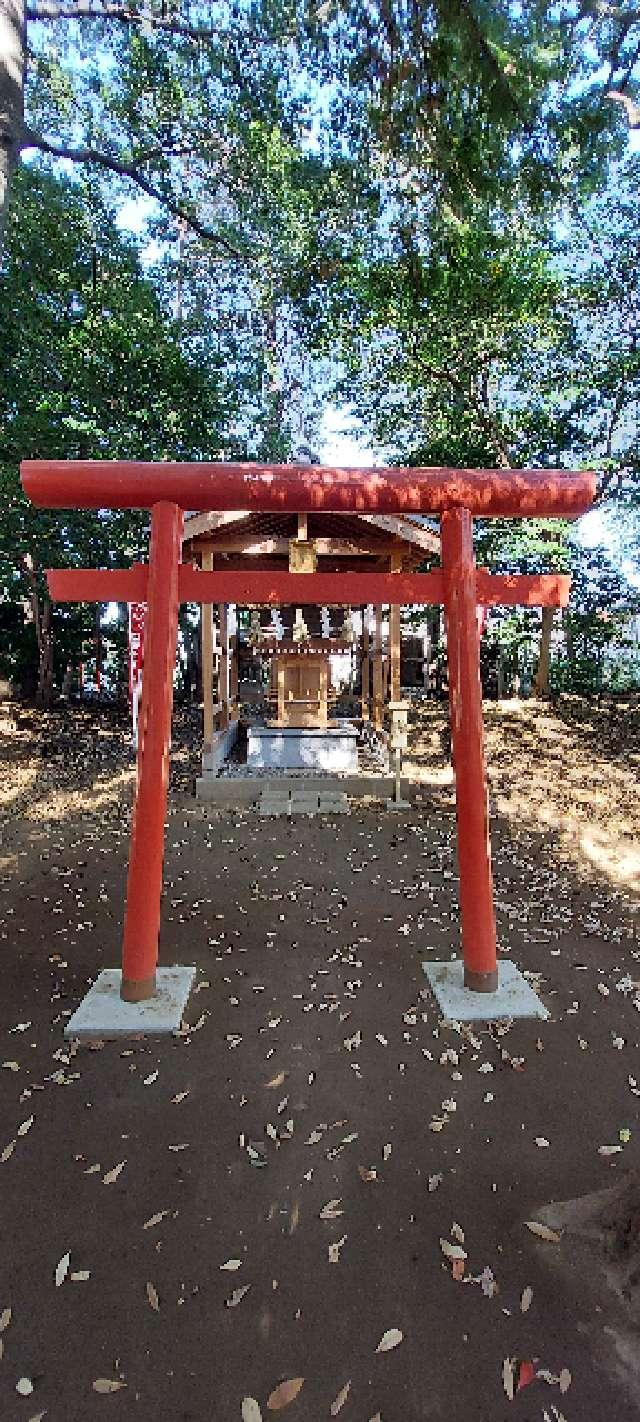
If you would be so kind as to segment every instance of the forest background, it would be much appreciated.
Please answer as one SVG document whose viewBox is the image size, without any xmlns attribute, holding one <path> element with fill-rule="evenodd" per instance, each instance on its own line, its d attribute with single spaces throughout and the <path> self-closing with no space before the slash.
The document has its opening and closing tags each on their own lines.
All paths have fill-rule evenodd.
<svg viewBox="0 0 640 1422">
<path fill-rule="evenodd" d="M 0 1 L 0 674 L 47 706 L 109 642 L 116 683 L 124 681 L 124 627 L 91 608 L 50 606 L 42 569 L 50 565 L 123 567 L 146 549 L 146 518 L 135 513 L 49 514 L 25 503 L 17 474 L 21 457 L 98 457 L 286 460 L 307 447 L 327 456 L 322 431 L 342 418 L 378 462 L 489 467 L 560 466 L 598 469 L 598 512 L 588 530 L 549 522 L 479 524 L 478 558 L 497 571 L 571 570 L 572 602 L 561 618 L 534 610 L 497 610 L 490 618 L 484 644 L 499 651 L 510 689 L 519 689 L 524 666 L 537 692 L 614 690 L 640 686 L 639 216 L 640 134 L 640 10 L 626 3 L 521 0 L 236 0 L 232 3 Z M 185 645 L 193 633 L 193 618 L 182 610 Z"/>
</svg>

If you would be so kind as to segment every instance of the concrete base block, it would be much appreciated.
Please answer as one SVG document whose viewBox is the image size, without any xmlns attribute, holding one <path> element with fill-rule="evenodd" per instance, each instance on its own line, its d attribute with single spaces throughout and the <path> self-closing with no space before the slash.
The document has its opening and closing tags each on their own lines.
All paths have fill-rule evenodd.
<svg viewBox="0 0 640 1422">
<path fill-rule="evenodd" d="M 349 813 L 349 805 L 346 795 L 338 796 L 328 796 L 320 794 L 319 801 L 319 812 L 322 814 L 336 814 Z"/>
<path fill-rule="evenodd" d="M 443 1016 L 449 1021 L 489 1021 L 508 1018 L 521 1019 L 547 1019 L 549 1014 L 540 999 L 514 963 L 508 960 L 501 960 L 498 964 L 498 989 L 492 993 L 474 993 L 463 986 L 463 960 L 459 959 L 446 962 L 423 962 L 422 966 Z"/>
<path fill-rule="evenodd" d="M 191 966 L 174 966 L 157 969 L 157 992 L 153 998 L 135 1003 L 123 1001 L 120 997 L 121 969 L 104 969 L 64 1028 L 64 1038 L 85 1039 L 108 1039 L 138 1036 L 142 1034 L 154 1035 L 170 1034 L 179 1029 L 196 973 L 196 968 Z"/>
<path fill-rule="evenodd" d="M 288 816 L 290 809 L 290 799 L 272 799 L 264 796 L 259 803 L 258 807 L 258 811 L 261 816 L 276 817 Z"/>
<path fill-rule="evenodd" d="M 291 797 L 290 808 L 292 814 L 317 814 L 319 807 L 319 797 L 318 793 L 313 794 L 305 793 L 292 793 Z"/>
<path fill-rule="evenodd" d="M 214 810 L 235 810 L 257 804 L 265 792 L 292 792 L 300 788 L 300 779 L 293 776 L 220 776 L 208 774 L 196 779 L 196 797 L 199 801 L 209 803 Z M 362 774 L 341 776 L 322 776 L 305 778 L 305 786 L 316 785 L 320 793 L 345 793 L 349 798 L 356 799 L 386 800 L 393 793 L 394 779 L 387 775 Z M 405 780 L 402 784 L 403 796 L 411 791 L 410 783 Z"/>
<path fill-rule="evenodd" d="M 402 799 L 396 800 L 391 798 L 386 800 L 386 808 L 390 811 L 399 811 L 408 810 L 412 808 L 411 802 Z"/>
</svg>

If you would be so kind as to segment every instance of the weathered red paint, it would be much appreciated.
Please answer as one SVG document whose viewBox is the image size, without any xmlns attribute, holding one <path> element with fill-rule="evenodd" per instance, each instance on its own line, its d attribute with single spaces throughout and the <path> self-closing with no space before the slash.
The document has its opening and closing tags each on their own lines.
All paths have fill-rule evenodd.
<svg viewBox="0 0 640 1422">
<path fill-rule="evenodd" d="M 151 562 L 125 570 L 52 570 L 48 576 L 51 595 L 58 600 L 139 601 L 149 604 L 138 752 L 138 784 L 131 844 L 123 954 L 123 996 L 139 998 L 153 994 L 158 946 L 174 665 L 179 601 L 254 603 L 424 604 L 444 602 L 446 610 L 452 733 L 455 764 L 463 954 L 466 984 L 475 991 L 492 991 L 497 984 L 497 962 L 484 760 L 477 605 L 565 605 L 569 594 L 569 578 L 552 575 L 496 576 L 474 566 L 471 516 L 574 516 L 589 508 L 597 488 L 594 474 L 563 471 L 448 470 L 440 469 L 362 470 L 285 466 L 28 461 L 22 465 L 23 487 L 35 503 L 45 507 L 152 507 Z M 180 565 L 181 509 L 206 510 L 426 512 L 441 514 L 442 567 L 425 574 L 367 573 L 206 572 Z"/>
<path fill-rule="evenodd" d="M 142 693 L 138 724 L 137 787 L 132 829 L 124 928 L 121 996 L 127 1000 L 141 1000 L 154 995 L 158 950 L 164 845 L 164 826 L 166 817 L 173 694 L 173 676 L 176 654 L 179 599 L 179 566 L 183 520 L 182 511 L 173 503 L 159 503 L 152 508 L 150 552 L 146 592 L 146 638 Z"/>
<path fill-rule="evenodd" d="M 189 565 L 181 565 L 179 571 L 179 600 L 201 603 L 229 602 L 241 605 L 295 605 L 314 603 L 322 605 L 351 605 L 397 603 L 406 606 L 436 604 L 445 601 L 442 569 L 412 574 L 372 572 L 293 574 L 283 571 L 227 571 L 204 572 Z M 128 570 L 94 570 L 54 569 L 47 572 L 50 596 L 57 601 L 146 601 L 147 567 L 138 563 Z M 570 578 L 556 575 L 495 575 L 477 568 L 475 579 L 476 600 L 484 605 L 565 606 L 569 598 Z"/>
<path fill-rule="evenodd" d="M 457 828 L 461 918 L 465 985 L 473 991 L 491 992 L 497 988 L 497 948 L 490 851 L 487 790 L 484 760 L 482 702 L 480 675 L 476 593 L 476 576 L 471 515 L 467 510 L 453 510 L 443 514 L 441 521 L 441 551 L 445 585 L 445 603 L 447 618 L 447 652 L 453 759 L 455 768 Z"/>
<path fill-rule="evenodd" d="M 592 472 L 541 469 L 519 470 L 423 468 L 344 468 L 302 465 L 262 465 L 242 463 L 157 463 L 91 460 L 27 460 L 20 465 L 24 492 L 37 506 L 52 508 L 148 508 L 158 501 L 170 501 L 193 511 L 252 510 L 285 512 L 326 511 L 439 514 L 454 507 L 465 507 L 476 516 L 520 517 L 533 515 L 575 517 L 591 506 L 596 490 L 596 477 Z"/>
</svg>

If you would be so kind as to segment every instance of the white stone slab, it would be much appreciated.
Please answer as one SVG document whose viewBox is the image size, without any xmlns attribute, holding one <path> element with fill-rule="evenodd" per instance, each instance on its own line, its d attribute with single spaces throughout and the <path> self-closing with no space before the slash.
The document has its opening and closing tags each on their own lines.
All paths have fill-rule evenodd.
<svg viewBox="0 0 640 1422">
<path fill-rule="evenodd" d="M 349 724 L 337 724 L 322 728 L 305 728 L 249 727 L 247 733 L 247 766 L 251 769 L 277 768 L 314 770 L 326 772 L 356 772 L 358 768 L 357 739 L 357 729 Z"/>
<path fill-rule="evenodd" d="M 137 1036 L 141 1034 L 156 1035 L 171 1034 L 179 1028 L 196 973 L 196 968 L 192 966 L 161 967 L 157 971 L 157 991 L 154 997 L 145 1001 L 134 1003 L 123 1001 L 120 996 L 121 969 L 104 969 L 63 1029 L 65 1038 L 78 1038 L 105 1039 Z"/>
<path fill-rule="evenodd" d="M 422 966 L 443 1016 L 449 1021 L 488 1021 L 507 1018 L 522 1019 L 545 1019 L 549 1017 L 549 1013 L 533 989 L 513 962 L 505 959 L 498 962 L 498 989 L 493 993 L 476 993 L 464 987 L 462 959 L 444 962 L 423 962 Z"/>
</svg>

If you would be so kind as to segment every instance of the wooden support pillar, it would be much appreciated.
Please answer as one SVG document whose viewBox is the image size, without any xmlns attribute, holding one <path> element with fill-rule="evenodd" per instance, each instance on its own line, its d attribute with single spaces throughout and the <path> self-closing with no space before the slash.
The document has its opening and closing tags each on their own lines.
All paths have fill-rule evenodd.
<svg viewBox="0 0 640 1422">
<path fill-rule="evenodd" d="M 401 697 L 401 608 L 399 604 L 391 604 L 389 612 L 389 685 L 390 701 L 397 702 Z M 390 556 L 390 571 L 394 573 L 402 571 L 402 555 L 400 551 L 393 551 Z"/>
<path fill-rule="evenodd" d="M 236 632 L 229 640 L 229 714 L 230 720 L 237 720 L 239 712 L 238 703 L 239 677 L 239 662 L 238 658 L 239 638 L 237 623 L 237 608 L 236 610 Z"/>
<path fill-rule="evenodd" d="M 487 787 L 484 760 L 483 728 L 472 519 L 468 509 L 456 509 L 443 513 L 441 520 L 441 541 L 447 617 L 447 648 L 452 742 L 456 787 L 456 802 L 460 898 L 465 986 L 475 992 L 494 992 L 498 987 L 496 931 L 490 852 Z"/>
<path fill-rule="evenodd" d="M 373 678 L 373 723 L 376 730 L 382 729 L 384 714 L 384 693 L 382 647 L 382 606 L 378 603 L 375 607 L 374 636 Z"/>
<path fill-rule="evenodd" d="M 423 631 L 423 662 L 422 666 L 423 674 L 423 682 L 424 690 L 428 693 L 431 689 L 431 631 L 428 625 Z"/>
<path fill-rule="evenodd" d="M 361 672 L 361 713 L 363 722 L 369 721 L 370 712 L 370 656 L 369 605 L 362 608 L 362 649 Z"/>
<path fill-rule="evenodd" d="M 213 657 L 214 639 L 213 608 L 212 604 L 201 604 L 201 649 L 203 708 L 203 749 L 207 750 L 212 746 L 214 727 L 213 694 Z M 204 549 L 202 555 L 202 571 L 213 571 L 213 555 L 210 549 Z"/>
<path fill-rule="evenodd" d="M 229 726 L 229 642 L 228 619 L 228 607 L 227 603 L 220 603 L 219 609 L 220 652 L 219 661 L 218 688 L 219 717 L 218 721 L 219 729 L 224 730 Z"/>
<path fill-rule="evenodd" d="M 128 1001 L 142 1001 L 155 995 L 164 850 L 164 827 L 166 819 L 174 671 L 176 657 L 179 599 L 179 571 L 183 514 L 176 504 L 160 501 L 151 509 L 151 531 L 145 629 L 145 654 L 138 728 L 137 785 L 132 827 L 124 924 L 121 997 Z"/>
</svg>

